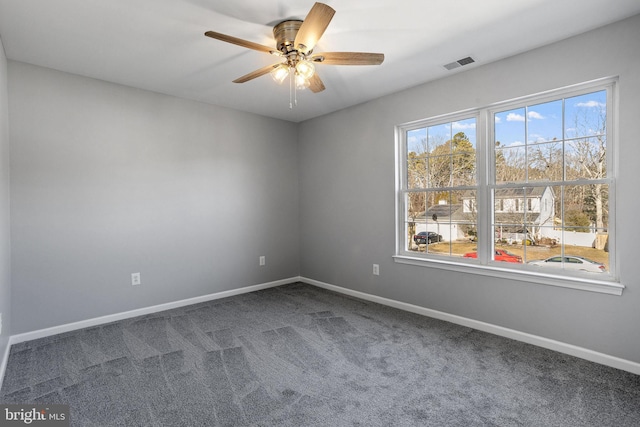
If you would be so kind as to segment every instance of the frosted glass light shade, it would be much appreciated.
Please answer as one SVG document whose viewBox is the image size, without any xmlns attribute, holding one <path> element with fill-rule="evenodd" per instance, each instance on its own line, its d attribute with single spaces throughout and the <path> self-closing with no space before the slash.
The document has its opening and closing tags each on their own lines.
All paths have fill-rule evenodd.
<svg viewBox="0 0 640 427">
<path fill-rule="evenodd" d="M 305 60 L 301 60 L 296 64 L 296 68 L 297 74 L 301 75 L 306 80 L 310 79 L 313 75 L 315 71 L 315 69 L 314 65 L 310 62 Z"/>
<path fill-rule="evenodd" d="M 299 90 L 303 90 L 311 85 L 308 79 L 301 75 L 297 73 L 296 72 L 295 80 L 296 88 Z"/>
<path fill-rule="evenodd" d="M 275 81 L 280 84 L 288 77 L 289 73 L 289 68 L 286 64 L 281 64 L 272 71 L 271 70 L 271 75 L 274 80 Z"/>
</svg>

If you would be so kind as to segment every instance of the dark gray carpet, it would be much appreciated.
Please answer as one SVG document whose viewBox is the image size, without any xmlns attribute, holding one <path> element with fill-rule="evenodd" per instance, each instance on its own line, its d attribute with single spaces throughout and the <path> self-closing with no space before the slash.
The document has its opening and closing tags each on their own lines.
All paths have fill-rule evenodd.
<svg viewBox="0 0 640 427">
<path fill-rule="evenodd" d="M 73 426 L 214 426 L 218 425 L 307 426 L 640 426 L 640 376 L 613 369 L 537 347 L 323 290 L 306 284 L 296 283 L 13 345 L 0 398 L 1 403 L 70 403 Z"/>
</svg>

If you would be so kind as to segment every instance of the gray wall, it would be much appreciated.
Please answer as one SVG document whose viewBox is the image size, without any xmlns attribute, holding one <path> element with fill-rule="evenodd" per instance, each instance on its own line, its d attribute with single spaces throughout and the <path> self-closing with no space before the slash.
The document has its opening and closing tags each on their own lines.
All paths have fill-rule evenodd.
<svg viewBox="0 0 640 427">
<path fill-rule="evenodd" d="M 301 274 L 312 279 L 457 315 L 557 340 L 640 363 L 640 281 L 638 277 L 638 256 L 640 199 L 637 195 L 640 152 L 640 57 L 637 53 L 640 36 L 640 15 L 630 19 L 539 49 L 451 76 L 447 78 L 303 123 L 300 128 L 299 144 L 300 158 Z M 622 283 L 628 287 L 621 297 L 394 263 L 392 256 L 395 250 L 394 187 L 394 125 L 492 103 L 599 78 L 620 75 L 619 92 L 618 202 L 615 214 L 620 237 L 617 249 Z M 380 263 L 380 276 L 372 276 L 372 263 Z"/>
<path fill-rule="evenodd" d="M 14 334 L 299 275 L 297 125 L 290 123 L 103 82 L 9 60 L 8 73 L 11 156 L 12 280 L 13 334 Z M 130 285 L 130 273 L 141 272 L 142 285 L 134 287 Z M 259 255 L 266 255 L 266 266 L 258 267 Z M 0 198 L 0 209 L 6 204 Z"/>
<path fill-rule="evenodd" d="M 8 339 L 11 333 L 11 307 L 10 300 L 11 296 L 10 255 L 10 234 L 9 211 L 9 136 L 7 78 L 7 62 L 3 46 L 0 39 L 0 313 L 2 313 L 2 331 L 0 335 L 0 364 L 8 343 Z"/>
</svg>

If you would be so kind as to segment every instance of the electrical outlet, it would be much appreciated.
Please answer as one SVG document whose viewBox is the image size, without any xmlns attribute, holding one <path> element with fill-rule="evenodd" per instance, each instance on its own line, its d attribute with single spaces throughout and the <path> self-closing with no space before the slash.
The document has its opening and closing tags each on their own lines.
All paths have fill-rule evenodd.
<svg viewBox="0 0 640 427">
<path fill-rule="evenodd" d="M 259 264 L 260 266 L 264 266 L 266 264 L 266 260 L 265 256 L 260 256 L 259 259 Z"/>
<path fill-rule="evenodd" d="M 140 285 L 141 283 L 141 275 L 138 271 L 138 273 L 132 273 L 131 276 L 131 282 L 132 286 Z"/>
<path fill-rule="evenodd" d="M 373 264 L 373 275 L 379 275 L 379 265 L 377 264 Z"/>
</svg>

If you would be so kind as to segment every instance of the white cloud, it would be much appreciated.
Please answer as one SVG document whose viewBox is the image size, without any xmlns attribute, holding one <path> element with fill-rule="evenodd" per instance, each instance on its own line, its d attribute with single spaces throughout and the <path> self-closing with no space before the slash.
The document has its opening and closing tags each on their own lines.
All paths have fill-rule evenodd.
<svg viewBox="0 0 640 427">
<path fill-rule="evenodd" d="M 453 122 L 452 124 L 452 128 L 456 130 L 475 129 L 476 127 L 476 123 L 467 123 Z"/>
<path fill-rule="evenodd" d="M 514 113 L 509 113 L 507 116 L 507 121 L 525 122 L 525 117 L 521 115 Z"/>
<path fill-rule="evenodd" d="M 529 111 L 528 114 L 528 118 L 531 119 L 539 119 L 541 120 L 545 118 L 539 113 L 535 111 Z"/>
<path fill-rule="evenodd" d="M 597 107 L 603 107 L 606 105 L 593 100 L 590 101 L 578 103 L 575 105 L 578 107 L 594 108 Z"/>
<path fill-rule="evenodd" d="M 495 118 L 495 123 L 501 123 L 501 121 L 502 121 L 500 117 L 496 115 Z"/>
<path fill-rule="evenodd" d="M 520 141 L 514 141 L 510 143 L 505 145 L 505 147 L 514 147 L 521 146 L 525 145 L 524 142 Z"/>
<path fill-rule="evenodd" d="M 546 137 L 542 135 L 538 134 L 530 134 L 529 137 L 529 141 L 534 142 L 540 143 L 541 142 L 552 142 L 557 141 L 557 137 Z"/>
</svg>

